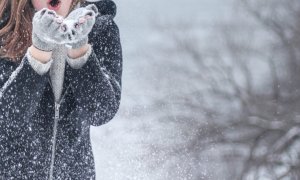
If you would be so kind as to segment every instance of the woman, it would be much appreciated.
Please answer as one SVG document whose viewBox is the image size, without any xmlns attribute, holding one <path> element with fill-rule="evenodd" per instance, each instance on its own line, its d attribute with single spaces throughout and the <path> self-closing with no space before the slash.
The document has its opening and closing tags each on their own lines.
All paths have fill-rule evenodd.
<svg viewBox="0 0 300 180">
<path fill-rule="evenodd" d="M 113 118 L 119 107 L 121 94 L 122 56 L 118 27 L 113 20 L 116 13 L 116 6 L 111 0 L 96 1 L 93 5 L 88 2 L 77 0 L 2 0 L 0 4 L 0 40 L 1 46 L 0 57 L 0 179 L 28 179 L 33 180 L 56 179 L 95 179 L 94 163 L 90 139 L 90 126 L 100 126 Z"/>
</svg>

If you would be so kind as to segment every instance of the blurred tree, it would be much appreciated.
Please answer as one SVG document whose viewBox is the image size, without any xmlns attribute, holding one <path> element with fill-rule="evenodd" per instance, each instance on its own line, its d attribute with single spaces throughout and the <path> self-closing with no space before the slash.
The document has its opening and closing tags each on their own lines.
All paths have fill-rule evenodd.
<svg viewBox="0 0 300 180">
<path fill-rule="evenodd" d="M 157 72 L 161 78 L 156 83 L 158 93 L 161 89 L 163 96 L 158 96 L 153 106 L 159 109 L 163 106 L 169 111 L 160 111 L 162 120 L 177 122 L 182 135 L 186 135 L 184 145 L 173 147 L 175 156 L 188 152 L 199 159 L 201 153 L 213 146 L 220 152 L 224 161 L 228 166 L 224 167 L 229 172 L 225 179 L 273 179 L 300 179 L 300 50 L 300 0 L 264 0 L 241 0 L 236 3 L 236 15 L 228 21 L 224 21 L 212 27 L 212 35 L 206 39 L 199 36 L 202 25 L 186 22 L 180 25 L 158 24 L 154 27 L 167 39 L 154 52 L 160 52 L 150 59 L 161 59 L 157 62 Z M 195 174 L 194 179 L 203 179 L 203 173 Z"/>
</svg>

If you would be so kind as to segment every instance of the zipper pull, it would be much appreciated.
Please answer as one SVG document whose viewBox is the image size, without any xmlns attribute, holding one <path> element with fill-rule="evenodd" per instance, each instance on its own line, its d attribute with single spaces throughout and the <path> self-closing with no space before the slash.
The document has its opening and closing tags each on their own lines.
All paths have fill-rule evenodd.
<svg viewBox="0 0 300 180">
<path fill-rule="evenodd" d="M 59 112 L 60 104 L 56 102 L 55 103 L 55 118 L 58 119 L 59 117 Z"/>
</svg>

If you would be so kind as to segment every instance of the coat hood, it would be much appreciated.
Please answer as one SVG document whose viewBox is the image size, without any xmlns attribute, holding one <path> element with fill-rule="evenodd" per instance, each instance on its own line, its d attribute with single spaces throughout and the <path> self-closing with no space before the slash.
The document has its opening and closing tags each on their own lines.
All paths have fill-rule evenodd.
<svg viewBox="0 0 300 180">
<path fill-rule="evenodd" d="M 110 15 L 114 17 L 116 16 L 117 9 L 116 5 L 113 1 L 109 0 L 89 0 L 85 1 L 82 5 L 83 6 L 87 6 L 87 5 L 92 3 L 96 5 L 99 11 L 100 15 Z"/>
</svg>

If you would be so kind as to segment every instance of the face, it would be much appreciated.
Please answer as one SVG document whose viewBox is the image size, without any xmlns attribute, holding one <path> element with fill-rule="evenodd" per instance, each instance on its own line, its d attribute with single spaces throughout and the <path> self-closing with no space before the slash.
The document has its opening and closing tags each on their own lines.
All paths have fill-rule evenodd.
<svg viewBox="0 0 300 180">
<path fill-rule="evenodd" d="M 74 0 L 31 0 L 32 3 L 34 7 L 37 11 L 41 10 L 43 8 L 47 8 L 53 10 L 59 15 L 65 17 L 67 16 L 71 7 L 72 1 Z"/>
</svg>

